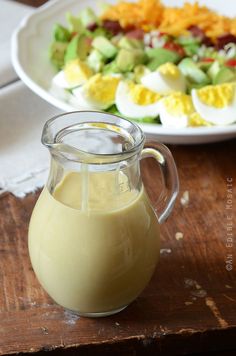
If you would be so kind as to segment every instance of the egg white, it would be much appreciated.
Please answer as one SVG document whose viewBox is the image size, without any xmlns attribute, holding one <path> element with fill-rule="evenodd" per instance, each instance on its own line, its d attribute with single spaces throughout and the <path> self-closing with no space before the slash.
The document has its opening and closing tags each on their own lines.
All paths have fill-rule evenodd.
<svg viewBox="0 0 236 356">
<path fill-rule="evenodd" d="M 200 99 L 197 94 L 197 90 L 193 89 L 191 93 L 192 97 L 193 104 L 196 110 L 204 120 L 208 121 L 213 124 L 218 125 L 227 125 L 231 124 L 236 121 L 236 91 L 235 91 L 233 100 L 231 104 L 223 108 L 218 108 L 204 104 Z"/>
<path fill-rule="evenodd" d="M 65 74 L 66 73 L 62 70 L 59 72 L 53 77 L 52 82 L 53 86 L 55 86 L 59 88 L 67 89 L 71 89 L 75 87 L 75 85 L 71 85 L 66 79 Z"/>
<path fill-rule="evenodd" d="M 168 77 L 157 71 L 144 75 L 141 79 L 141 83 L 146 87 L 151 90 L 159 93 L 165 95 L 169 94 L 176 91 L 183 92 L 187 91 L 186 90 L 186 84 L 184 76 L 180 72 L 178 78 L 172 78 Z"/>
<path fill-rule="evenodd" d="M 103 110 L 107 108 L 107 105 L 105 105 L 96 101 L 92 100 L 92 98 L 89 98 L 83 86 L 81 87 L 75 88 L 72 92 L 74 96 L 74 98 L 70 100 L 71 104 L 74 106 L 79 108 L 80 107 L 85 109 L 98 110 Z"/>
<path fill-rule="evenodd" d="M 189 119 L 188 115 L 182 114 L 184 115 L 174 115 L 168 112 L 164 103 L 164 99 L 161 99 L 159 104 L 159 108 L 160 120 L 162 124 L 164 127 L 175 128 L 184 128 L 188 126 L 188 123 Z"/>
<path fill-rule="evenodd" d="M 115 101 L 118 111 L 123 115 L 128 118 L 132 118 L 141 119 L 147 117 L 157 117 L 159 113 L 159 100 L 156 102 L 152 104 L 146 105 L 141 105 L 134 103 L 131 97 L 130 93 L 130 89 L 128 83 L 121 81 L 118 86 L 117 88 Z"/>
</svg>

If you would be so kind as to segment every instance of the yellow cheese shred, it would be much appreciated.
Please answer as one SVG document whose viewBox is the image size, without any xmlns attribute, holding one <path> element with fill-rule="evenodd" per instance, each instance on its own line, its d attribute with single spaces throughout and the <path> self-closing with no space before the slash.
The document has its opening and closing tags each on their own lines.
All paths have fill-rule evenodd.
<svg viewBox="0 0 236 356">
<path fill-rule="evenodd" d="M 181 8 L 173 7 L 167 7 L 162 4 L 160 0 L 139 0 L 133 3 L 125 1 L 120 1 L 115 5 L 109 6 L 102 16 L 102 19 L 107 19 L 115 21 L 119 21 L 123 28 L 140 28 L 147 32 L 154 29 L 158 29 L 162 32 L 175 36 L 186 34 L 188 28 L 192 25 L 196 25 L 202 29 L 211 39 L 215 39 L 222 34 L 229 33 L 236 35 L 236 18 L 231 18 L 217 14 L 215 11 L 211 10 L 205 6 L 201 6 L 197 3 L 191 4 L 186 2 Z"/>
</svg>

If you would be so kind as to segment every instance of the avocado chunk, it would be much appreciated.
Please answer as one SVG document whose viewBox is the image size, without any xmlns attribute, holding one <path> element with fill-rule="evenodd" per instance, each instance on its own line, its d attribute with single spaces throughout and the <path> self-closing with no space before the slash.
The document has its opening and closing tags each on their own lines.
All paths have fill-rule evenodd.
<svg viewBox="0 0 236 356">
<path fill-rule="evenodd" d="M 68 45 L 65 55 L 65 63 L 66 63 L 71 60 L 78 58 L 82 60 L 85 60 L 89 52 L 91 46 L 90 45 L 87 36 L 82 34 L 81 35 L 77 34 L 71 41 Z"/>
<path fill-rule="evenodd" d="M 194 83 L 190 81 L 187 80 L 186 83 L 187 81 L 187 93 L 190 94 L 191 94 L 192 89 L 200 89 L 205 86 L 205 84 L 199 83 Z"/>
<path fill-rule="evenodd" d="M 113 61 L 107 64 L 103 67 L 103 74 L 107 75 L 109 74 L 120 73 L 119 67 L 118 69 L 115 59 L 114 61 L 113 59 Z"/>
<path fill-rule="evenodd" d="M 62 42 L 69 42 L 71 37 L 71 35 L 69 31 L 66 28 L 59 24 L 55 24 L 54 27 L 53 34 L 55 41 Z"/>
<path fill-rule="evenodd" d="M 137 65 L 134 69 L 134 78 L 136 83 L 141 83 L 141 78 L 145 75 L 150 73 L 150 71 L 146 66 L 141 64 L 142 65 Z"/>
<path fill-rule="evenodd" d="M 206 72 L 208 71 L 212 64 L 212 62 L 205 62 L 200 60 L 197 64 L 200 69 Z"/>
<path fill-rule="evenodd" d="M 99 36 L 106 37 L 107 35 L 107 33 L 105 29 L 101 27 L 97 27 L 93 32 L 89 31 L 90 34 L 92 38 L 98 37 Z"/>
<path fill-rule="evenodd" d="M 92 42 L 92 47 L 96 49 L 102 53 L 105 58 L 109 59 L 114 57 L 117 53 L 117 49 L 106 37 L 100 36 L 96 36 Z"/>
<path fill-rule="evenodd" d="M 53 42 L 50 47 L 49 54 L 50 59 L 53 65 L 59 70 L 64 66 L 64 58 L 68 45 L 68 43 L 64 42 L 59 42 L 55 41 L 57 42 Z"/>
<path fill-rule="evenodd" d="M 69 12 L 66 13 L 66 18 L 70 28 L 71 33 L 72 32 L 81 33 L 85 31 L 85 29 L 80 18 L 74 16 Z"/>
<path fill-rule="evenodd" d="M 98 23 L 98 18 L 95 14 L 93 10 L 90 8 L 88 7 L 86 8 L 80 12 L 79 17 L 82 23 L 82 24 L 85 28 L 92 24 L 97 23 Z"/>
<path fill-rule="evenodd" d="M 162 48 L 151 48 L 146 50 L 147 55 L 150 60 L 147 66 L 152 71 L 156 70 L 159 66 L 166 63 L 166 62 L 177 63 L 180 59 L 181 58 L 179 54 L 176 52 L 172 51 Z"/>
<path fill-rule="evenodd" d="M 143 49 L 144 47 L 143 42 L 139 40 L 131 38 L 129 38 L 124 36 L 119 40 L 118 45 L 118 47 L 121 48 L 130 50 L 135 49 Z"/>
<path fill-rule="evenodd" d="M 88 57 L 87 58 L 88 65 L 96 72 L 100 72 L 103 67 L 105 62 L 104 57 L 97 49 L 93 49 L 90 53 Z"/>
<path fill-rule="evenodd" d="M 177 43 L 183 46 L 188 45 L 186 46 L 190 45 L 195 44 L 200 44 L 201 40 L 200 41 L 199 37 L 187 36 L 179 36 L 176 40 Z"/>
<path fill-rule="evenodd" d="M 193 83 L 205 85 L 210 83 L 210 79 L 209 78 L 204 71 L 202 71 L 192 59 L 188 58 L 184 58 L 179 64 L 179 68 L 183 74 L 189 81 Z"/>
<path fill-rule="evenodd" d="M 214 85 L 219 84 L 230 82 L 234 81 L 236 79 L 236 75 L 235 75 L 234 71 L 229 68 L 225 67 L 222 67 L 218 72 L 214 78 L 213 79 L 213 83 Z"/>
<path fill-rule="evenodd" d="M 187 56 L 192 56 L 198 53 L 200 46 L 197 44 L 193 44 L 195 43 L 183 46 L 185 52 Z"/>
<path fill-rule="evenodd" d="M 136 65 L 143 64 L 146 62 L 146 56 L 145 52 L 139 49 L 127 50 L 129 49 L 121 49 L 118 54 L 116 58 L 116 62 L 118 69 L 119 67 L 120 72 L 128 72 L 133 70 Z"/>
<path fill-rule="evenodd" d="M 209 68 L 207 72 L 208 75 L 213 82 L 214 79 L 217 75 L 221 68 L 221 67 L 218 61 L 217 60 L 213 62 Z"/>
</svg>

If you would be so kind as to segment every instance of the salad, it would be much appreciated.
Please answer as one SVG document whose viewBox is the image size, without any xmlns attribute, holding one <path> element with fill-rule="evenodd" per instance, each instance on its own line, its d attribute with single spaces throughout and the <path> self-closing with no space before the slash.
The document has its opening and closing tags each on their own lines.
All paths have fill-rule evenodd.
<svg viewBox="0 0 236 356">
<path fill-rule="evenodd" d="M 99 17 L 91 8 L 86 8 L 77 15 L 66 13 L 68 27 L 56 23 L 53 32 L 53 41 L 50 47 L 50 60 L 57 70 L 57 74 L 53 77 L 51 91 L 71 104 L 74 108 L 107 111 L 136 121 L 160 124 L 167 127 L 181 128 L 191 126 L 229 125 L 236 122 L 236 32 L 236 20 L 221 16 L 210 10 L 197 4 L 185 4 L 181 9 L 165 7 L 157 0 L 140 0 L 136 3 L 120 2 L 116 5 L 107 5 Z"/>
</svg>

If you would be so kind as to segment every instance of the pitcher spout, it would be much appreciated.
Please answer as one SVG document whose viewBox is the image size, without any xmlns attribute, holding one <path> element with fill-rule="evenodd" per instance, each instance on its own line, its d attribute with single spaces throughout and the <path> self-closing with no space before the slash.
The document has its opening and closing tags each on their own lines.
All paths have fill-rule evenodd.
<svg viewBox="0 0 236 356">
<path fill-rule="evenodd" d="M 113 115 L 105 114 L 101 112 L 79 111 L 60 115 L 53 118 L 46 123 L 43 129 L 42 140 L 43 145 L 49 149 L 51 154 L 65 159 L 83 163 L 98 164 L 102 164 L 118 162 L 133 156 L 142 149 L 145 137 L 138 126 L 117 116 Z"/>
</svg>

